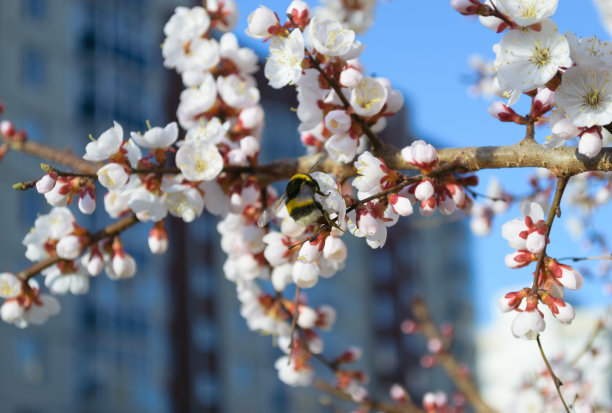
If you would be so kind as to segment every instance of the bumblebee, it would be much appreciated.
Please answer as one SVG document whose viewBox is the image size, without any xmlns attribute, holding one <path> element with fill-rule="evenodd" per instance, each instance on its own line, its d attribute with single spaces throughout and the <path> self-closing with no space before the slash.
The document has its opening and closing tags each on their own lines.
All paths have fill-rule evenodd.
<svg viewBox="0 0 612 413">
<path fill-rule="evenodd" d="M 320 217 L 324 217 L 326 222 L 331 226 L 340 229 L 336 223 L 332 220 L 319 202 L 315 199 L 314 195 L 327 196 L 320 189 L 318 182 L 308 173 L 302 174 L 299 173 L 290 178 L 286 187 L 285 193 L 274 202 L 270 207 L 263 211 L 257 222 L 259 227 L 265 226 L 281 210 L 283 206 L 286 206 L 289 214 L 293 220 L 302 225 L 309 225 L 317 221 Z"/>
</svg>

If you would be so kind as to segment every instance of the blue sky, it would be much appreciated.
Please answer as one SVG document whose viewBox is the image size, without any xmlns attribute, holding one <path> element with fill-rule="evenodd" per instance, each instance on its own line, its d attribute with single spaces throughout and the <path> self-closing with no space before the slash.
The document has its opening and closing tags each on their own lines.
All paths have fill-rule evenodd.
<svg viewBox="0 0 612 413">
<path fill-rule="evenodd" d="M 393 0 L 379 3 L 376 10 L 376 20 L 372 28 L 357 38 L 367 46 L 361 58 L 367 73 L 389 78 L 395 87 L 403 92 L 410 110 L 413 130 L 418 138 L 437 142 L 445 146 L 507 145 L 517 142 L 524 134 L 523 127 L 498 122 L 487 113 L 489 101 L 469 97 L 463 78 L 472 73 L 467 61 L 470 55 L 479 54 L 491 60 L 494 56 L 492 48 L 502 37 L 481 25 L 477 20 L 462 16 L 451 8 L 448 0 L 429 1 Z M 520 215 L 516 207 L 495 221 L 492 233 L 488 237 L 474 239 L 472 243 L 472 263 L 474 271 L 474 288 L 477 320 L 482 323 L 491 319 L 491 301 L 504 289 L 529 285 L 533 269 L 509 270 L 503 263 L 504 256 L 512 251 L 502 237 L 500 228 L 502 223 Z M 553 18 L 562 33 L 569 30 L 580 36 L 596 35 L 603 40 L 609 38 L 592 3 L 586 0 L 574 1 L 561 1 Z M 480 192 L 484 192 L 491 175 L 497 176 L 512 193 L 526 193 L 526 178 L 533 169 L 479 172 L 481 183 Z M 553 228 L 549 253 L 555 257 L 583 255 L 575 252 L 579 250 L 578 243 L 568 238 L 562 218 Z M 242 14 L 236 31 L 242 44 L 255 48 L 261 53 L 265 53 L 267 46 L 242 34 L 246 25 L 246 17 L 258 3 L 245 0 L 237 0 Z M 601 282 L 587 281 L 582 290 L 567 295 L 572 302 L 591 300 L 601 303 L 606 299 L 601 292 Z M 260 2 L 282 15 L 290 1 L 267 0 Z M 526 98 L 516 106 L 519 113 L 525 112 Z M 544 129 L 537 131 L 536 139 L 542 140 L 548 132 Z"/>
</svg>

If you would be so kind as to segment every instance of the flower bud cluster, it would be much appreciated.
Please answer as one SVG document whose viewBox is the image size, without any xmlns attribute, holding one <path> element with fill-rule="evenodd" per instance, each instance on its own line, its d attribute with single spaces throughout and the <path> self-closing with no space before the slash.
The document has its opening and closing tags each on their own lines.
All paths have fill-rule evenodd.
<svg viewBox="0 0 612 413">
<path fill-rule="evenodd" d="M 287 85 L 296 85 L 298 94 L 297 114 L 301 123 L 299 129 L 302 141 L 311 152 L 326 150 L 330 158 L 337 162 L 348 163 L 365 150 L 367 141 L 365 133 L 356 119 L 356 115 L 371 126 L 372 131 L 378 132 L 384 129 L 387 117 L 398 111 L 403 105 L 403 95 L 392 88 L 388 80 L 364 76 L 361 64 L 356 60 L 365 47 L 355 39 L 355 33 L 335 20 L 309 18 L 309 11 L 301 5 L 292 4 L 288 9 L 289 21 L 281 25 L 276 14 L 262 5 L 250 15 L 248 33 L 251 37 L 269 40 L 270 54 L 265 65 L 265 74 L 271 86 L 277 89 Z M 300 12 L 300 22 L 295 21 L 292 16 Z"/>
<path fill-rule="evenodd" d="M 507 294 L 498 301 L 501 312 L 517 311 L 518 313 L 512 325 L 512 332 L 516 338 L 535 339 L 539 333 L 543 331 L 545 327 L 543 315 L 538 308 L 538 302 L 548 306 L 554 316 L 562 323 L 570 324 L 574 317 L 574 311 L 572 306 L 563 300 L 564 294 L 564 288 L 575 290 L 581 288 L 583 281 L 581 274 L 571 266 L 557 263 L 558 261 L 545 255 L 542 259 L 541 267 L 537 275 L 537 290 L 526 288 L 518 292 L 512 292 Z M 544 220 L 544 213 L 540 205 L 534 202 L 526 210 L 523 220 L 516 219 L 505 224 L 502 228 L 503 235 L 508 241 L 510 246 L 519 250 L 506 256 L 506 265 L 511 268 L 521 268 L 539 260 L 548 241 L 547 236 L 548 228 Z"/>
<path fill-rule="evenodd" d="M 22 280 L 10 273 L 0 273 L 0 298 L 6 299 L 0 307 L 0 316 L 4 322 L 13 324 L 19 328 L 24 328 L 31 324 L 39 325 L 43 323 L 51 316 L 57 314 L 60 310 L 60 304 L 54 297 L 47 294 L 42 294 L 37 282 L 31 279 L 27 281 Z"/>
</svg>

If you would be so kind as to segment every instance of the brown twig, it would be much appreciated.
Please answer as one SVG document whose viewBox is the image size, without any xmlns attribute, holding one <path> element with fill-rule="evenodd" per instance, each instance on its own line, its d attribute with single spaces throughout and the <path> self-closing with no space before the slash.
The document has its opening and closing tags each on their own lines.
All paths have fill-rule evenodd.
<svg viewBox="0 0 612 413">
<path fill-rule="evenodd" d="M 373 400 L 365 400 L 359 404 L 359 407 L 367 412 L 372 411 L 378 411 L 392 413 L 423 413 L 423 410 L 419 408 L 411 402 L 395 405 L 393 404 L 378 402 Z M 314 387 L 337 398 L 349 401 L 355 403 L 352 396 L 338 389 L 334 386 L 318 378 L 313 385 Z"/>
<path fill-rule="evenodd" d="M 548 371 L 550 374 L 558 394 L 566 411 L 566 413 L 571 413 L 562 395 L 560 388 L 563 384 L 559 378 L 555 375 L 542 347 L 539 333 L 536 338 L 536 339 L 540 353 L 544 361 Z"/>
<path fill-rule="evenodd" d="M 475 384 L 460 366 L 454 355 L 446 348 L 439 354 L 437 354 L 437 359 L 441 367 L 445 370 L 449 377 L 457 387 L 465 396 L 467 400 L 474 408 L 477 413 L 493 413 L 496 411 L 488 405 L 482 398 Z M 443 343 L 445 342 L 435 323 L 432 318 L 425 302 L 423 299 L 415 299 L 412 303 L 412 310 L 415 317 L 419 323 L 419 331 L 429 340 L 438 340 Z"/>
<path fill-rule="evenodd" d="M 591 350 L 594 342 L 599 333 L 603 331 L 605 326 L 603 319 L 599 319 L 596 324 L 596 325 L 583 348 L 574 358 L 569 365 L 573 366 L 579 361 L 581 357 Z"/>
<path fill-rule="evenodd" d="M 599 256 L 579 257 L 566 257 L 558 258 L 557 261 L 571 260 L 574 262 L 576 262 L 588 260 L 612 260 L 612 255 L 609 255 L 605 256 Z"/>
<path fill-rule="evenodd" d="M 546 231 L 545 238 L 548 239 L 553 222 L 556 216 L 560 215 L 560 203 L 565 189 L 569 180 L 569 176 L 559 176 L 555 196 L 552 203 L 546 223 Z M 532 285 L 532 289 L 538 289 L 540 273 L 544 259 L 546 256 L 547 244 L 545 243 L 543 250 L 539 253 L 533 282 Z"/>
<path fill-rule="evenodd" d="M 91 235 L 87 243 L 82 247 L 85 248 L 105 238 L 117 235 L 126 229 L 132 226 L 138 222 L 135 214 L 132 214 L 127 217 L 113 223 Z M 57 255 L 53 255 L 43 260 L 39 261 L 16 274 L 17 277 L 23 280 L 27 280 L 47 268 L 55 264 L 61 260 Z"/>
</svg>

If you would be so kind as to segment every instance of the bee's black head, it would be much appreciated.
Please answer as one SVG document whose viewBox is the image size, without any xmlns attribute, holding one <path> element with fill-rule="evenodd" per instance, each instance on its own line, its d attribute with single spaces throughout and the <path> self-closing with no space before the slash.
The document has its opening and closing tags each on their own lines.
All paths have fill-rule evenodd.
<svg viewBox="0 0 612 413">
<path fill-rule="evenodd" d="M 291 178 L 287 184 L 286 191 L 287 198 L 291 199 L 297 196 L 303 186 L 303 185 L 307 185 L 314 189 L 318 189 L 319 187 L 318 183 L 311 176 L 307 174 L 296 174 Z"/>
</svg>

